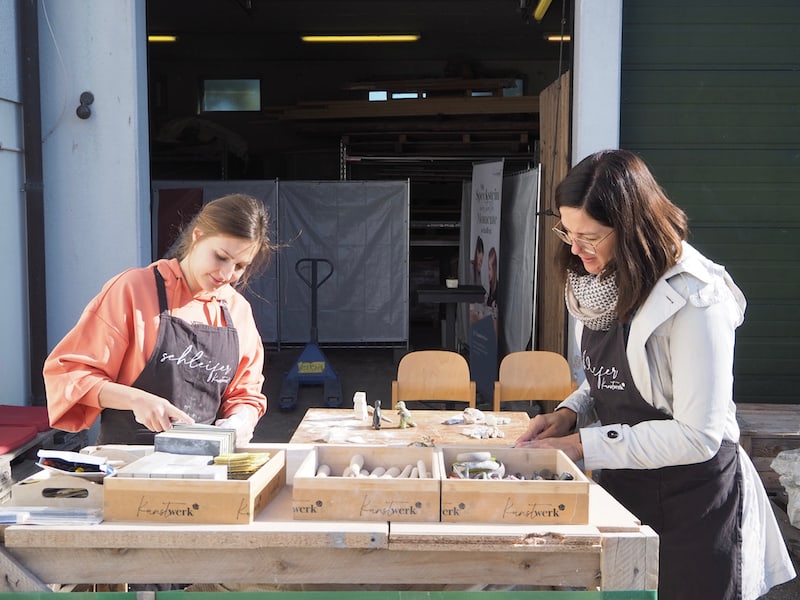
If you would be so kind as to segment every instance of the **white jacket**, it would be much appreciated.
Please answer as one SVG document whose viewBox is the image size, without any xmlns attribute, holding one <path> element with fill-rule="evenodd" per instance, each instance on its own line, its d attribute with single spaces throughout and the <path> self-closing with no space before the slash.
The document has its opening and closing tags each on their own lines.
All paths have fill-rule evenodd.
<svg viewBox="0 0 800 600">
<path fill-rule="evenodd" d="M 626 352 L 634 383 L 645 401 L 673 417 L 669 420 L 646 421 L 633 426 L 617 424 L 597 425 L 588 381 L 558 406 L 570 408 L 577 413 L 584 453 L 584 468 L 592 470 L 609 468 L 648 469 L 707 461 L 715 455 L 723 439 L 739 442 L 739 432 L 733 395 L 733 366 L 735 330 L 742 322 L 746 305 L 745 298 L 723 267 L 707 259 L 689 244 L 684 243 L 681 260 L 661 278 L 632 320 Z M 793 578 L 795 573 L 762 483 L 748 456 L 741 448 L 739 454 L 744 483 L 743 531 L 743 580 L 744 598 L 756 598 L 773 586 Z M 611 429 L 619 435 L 607 436 Z M 579 322 L 576 333 L 583 331 Z"/>
</svg>

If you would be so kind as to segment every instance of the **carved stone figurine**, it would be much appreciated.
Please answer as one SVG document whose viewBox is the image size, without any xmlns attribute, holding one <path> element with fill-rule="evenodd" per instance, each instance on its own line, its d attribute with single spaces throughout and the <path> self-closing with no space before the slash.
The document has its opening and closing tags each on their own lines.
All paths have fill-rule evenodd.
<svg viewBox="0 0 800 600">
<path fill-rule="evenodd" d="M 416 423 L 415 423 L 410 412 L 403 401 L 398 401 L 396 405 L 396 411 L 399 416 L 399 428 L 416 427 Z"/>
<path fill-rule="evenodd" d="M 376 400 L 374 404 L 373 419 L 373 429 L 380 430 L 381 428 L 381 400 Z"/>
</svg>

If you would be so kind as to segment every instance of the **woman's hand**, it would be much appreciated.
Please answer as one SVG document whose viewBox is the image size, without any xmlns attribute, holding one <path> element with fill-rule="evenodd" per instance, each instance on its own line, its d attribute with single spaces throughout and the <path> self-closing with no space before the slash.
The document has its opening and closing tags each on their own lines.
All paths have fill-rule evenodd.
<svg viewBox="0 0 800 600">
<path fill-rule="evenodd" d="M 515 441 L 515 447 L 532 447 L 532 442 L 538 440 L 548 438 L 565 436 L 573 429 L 577 421 L 577 415 L 572 409 L 564 408 L 551 413 L 547 413 L 536 415 L 530 422 L 527 431 Z"/>
<path fill-rule="evenodd" d="M 226 418 L 216 420 L 215 425 L 219 427 L 230 428 L 236 430 L 236 446 L 240 447 L 248 443 L 253 437 L 255 427 L 258 421 L 258 415 L 255 410 L 246 406 L 244 406 Z"/>
<path fill-rule="evenodd" d="M 576 433 L 565 436 L 540 439 L 527 442 L 518 445 L 522 447 L 535 448 L 545 448 L 561 450 L 573 461 L 578 461 L 583 459 L 583 449 L 579 434 Z"/>
<path fill-rule="evenodd" d="M 583 450 L 579 433 L 569 434 L 577 422 L 577 415 L 572 409 L 564 408 L 551 413 L 537 415 L 531 420 L 527 431 L 515 441 L 515 447 L 560 449 L 572 460 L 577 461 L 583 459 Z"/>
<path fill-rule="evenodd" d="M 135 420 L 151 431 L 158 432 L 169 430 L 174 422 L 181 422 L 192 425 L 195 421 L 186 413 L 179 409 L 164 398 L 136 388 L 112 382 L 106 382 L 98 394 L 98 400 L 102 408 L 111 408 L 121 410 L 129 410 L 133 412 Z"/>
</svg>

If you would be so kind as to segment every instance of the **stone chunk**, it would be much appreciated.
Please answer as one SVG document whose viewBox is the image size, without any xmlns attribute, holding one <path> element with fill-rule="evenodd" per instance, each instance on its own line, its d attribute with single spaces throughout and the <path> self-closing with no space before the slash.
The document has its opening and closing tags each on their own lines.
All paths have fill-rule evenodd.
<svg viewBox="0 0 800 600">
<path fill-rule="evenodd" d="M 793 449 L 779 452 L 771 463 L 771 467 L 775 472 L 779 474 L 779 481 L 786 491 L 788 496 L 787 513 L 791 524 L 795 527 L 800 528 L 800 449 Z"/>
</svg>

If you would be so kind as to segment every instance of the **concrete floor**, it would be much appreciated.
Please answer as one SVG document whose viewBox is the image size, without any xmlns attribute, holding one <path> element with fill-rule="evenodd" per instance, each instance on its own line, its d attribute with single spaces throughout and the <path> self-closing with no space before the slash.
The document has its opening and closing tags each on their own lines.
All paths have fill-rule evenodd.
<svg viewBox="0 0 800 600">
<path fill-rule="evenodd" d="M 390 348 L 350 349 L 334 349 L 322 348 L 327 360 L 337 373 L 342 386 L 342 407 L 351 408 L 353 395 L 357 391 L 365 391 L 370 404 L 380 398 L 383 407 L 391 403 L 391 382 L 396 373 L 395 351 Z M 265 392 L 268 398 L 268 410 L 255 429 L 254 442 L 287 442 L 309 407 L 325 407 L 322 386 L 300 386 L 296 409 L 289 411 L 280 410 L 278 402 L 283 379 L 301 352 L 301 347 L 268 352 L 266 372 Z"/>
<path fill-rule="evenodd" d="M 344 407 L 351 407 L 353 394 L 357 391 L 365 391 L 369 402 L 380 399 L 385 407 L 391 400 L 391 382 L 396 374 L 397 364 L 405 350 L 388 348 L 322 348 L 330 364 L 337 372 L 342 385 Z M 279 392 L 284 375 L 291 367 L 301 352 L 303 347 L 283 348 L 279 350 L 267 350 L 265 393 L 270 401 L 269 409 L 256 428 L 254 442 L 288 442 L 308 407 L 324 407 L 322 388 L 318 386 L 301 387 L 296 409 L 292 411 L 281 411 L 278 407 Z M 416 327 L 411 330 L 410 343 L 411 349 L 438 348 L 440 343 L 438 334 L 433 327 Z M 800 577 L 773 589 L 761 600 L 800 600 Z M 788 543 L 795 556 L 800 555 L 798 543 L 800 532 L 789 524 L 785 513 L 778 506 L 777 514 Z M 800 572 L 800 566 L 795 559 L 795 567 Z"/>
<path fill-rule="evenodd" d="M 399 360 L 405 352 L 405 348 L 326 348 L 322 350 L 331 366 L 337 373 L 342 386 L 343 407 L 352 407 L 353 394 L 357 391 L 365 391 L 370 404 L 379 399 L 384 407 L 391 403 L 391 382 L 395 377 Z M 280 351 L 267 349 L 266 354 L 265 376 L 266 380 L 264 390 L 268 399 L 268 410 L 257 426 L 253 442 L 287 442 L 309 407 L 325 407 L 322 386 L 301 386 L 296 409 L 292 411 L 281 411 L 278 403 L 282 381 L 302 351 L 302 347 L 282 347 Z M 432 326 L 415 326 L 411 328 L 409 344 L 410 349 L 435 349 L 440 347 L 440 333 Z"/>
</svg>

